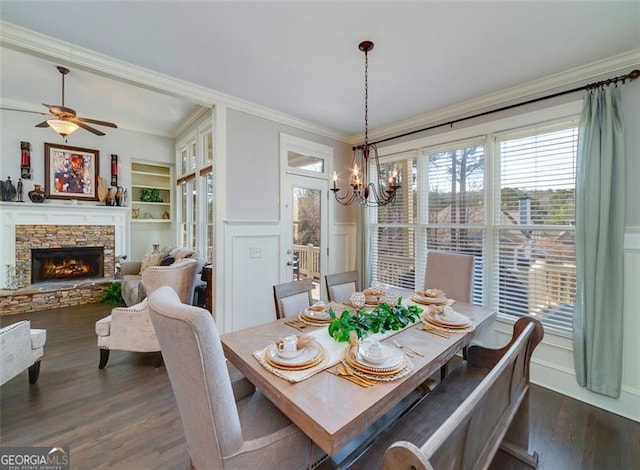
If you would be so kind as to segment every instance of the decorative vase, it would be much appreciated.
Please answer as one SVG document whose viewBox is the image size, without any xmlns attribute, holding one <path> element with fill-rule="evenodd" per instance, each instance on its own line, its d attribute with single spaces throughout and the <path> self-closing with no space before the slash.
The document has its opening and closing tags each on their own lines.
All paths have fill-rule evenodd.
<svg viewBox="0 0 640 470">
<path fill-rule="evenodd" d="M 114 204 L 114 197 L 112 193 L 112 188 L 108 188 L 107 193 L 105 200 L 105 205 L 108 206 L 113 206 Z"/>
<path fill-rule="evenodd" d="M 28 196 L 30 200 L 34 203 L 43 203 L 46 197 L 46 196 L 45 192 L 41 189 L 41 185 L 37 184 L 34 184 L 34 189 L 28 192 Z"/>
<path fill-rule="evenodd" d="M 114 205 L 118 206 L 122 206 L 123 198 L 123 188 L 120 186 L 118 186 L 116 190 L 116 192 L 114 196 L 115 200 L 115 204 Z"/>
</svg>

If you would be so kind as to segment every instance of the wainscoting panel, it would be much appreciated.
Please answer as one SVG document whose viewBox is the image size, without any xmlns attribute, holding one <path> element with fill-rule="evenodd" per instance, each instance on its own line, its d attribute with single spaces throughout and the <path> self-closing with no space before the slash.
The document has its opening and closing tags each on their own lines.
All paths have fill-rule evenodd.
<svg viewBox="0 0 640 470">
<path fill-rule="evenodd" d="M 355 251 L 356 231 L 357 225 L 354 223 L 335 223 L 332 230 L 329 248 L 329 273 L 337 273 L 356 269 L 355 262 Z"/>
<path fill-rule="evenodd" d="M 281 263 L 280 250 L 280 237 L 278 225 L 242 225 L 225 224 L 225 267 L 223 273 L 218 269 L 218 275 L 224 275 L 227 282 L 225 286 L 225 301 L 224 324 L 218 325 L 222 331 L 229 332 L 274 320 L 275 312 L 272 286 L 278 283 L 280 278 L 279 267 Z M 219 313 L 216 318 L 220 318 Z"/>
</svg>

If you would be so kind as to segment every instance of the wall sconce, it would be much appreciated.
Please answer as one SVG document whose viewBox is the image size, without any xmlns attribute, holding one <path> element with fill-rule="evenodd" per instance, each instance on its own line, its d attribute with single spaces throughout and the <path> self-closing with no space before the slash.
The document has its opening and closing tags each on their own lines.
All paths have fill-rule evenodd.
<svg viewBox="0 0 640 470">
<path fill-rule="evenodd" d="M 111 154 L 111 186 L 118 186 L 118 156 L 115 154 Z"/>
<path fill-rule="evenodd" d="M 21 172 L 21 179 L 31 179 L 30 169 L 30 143 L 25 141 L 20 141 L 21 155 L 21 160 L 20 164 Z"/>
</svg>

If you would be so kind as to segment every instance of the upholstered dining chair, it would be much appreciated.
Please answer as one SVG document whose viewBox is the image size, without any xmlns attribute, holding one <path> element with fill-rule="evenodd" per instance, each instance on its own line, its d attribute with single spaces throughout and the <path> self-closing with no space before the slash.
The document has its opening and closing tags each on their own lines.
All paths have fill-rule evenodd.
<svg viewBox="0 0 640 470">
<path fill-rule="evenodd" d="M 291 316 L 296 315 L 301 311 L 313 304 L 312 295 L 313 285 L 311 277 L 299 280 L 278 284 L 273 286 L 274 297 L 276 316 L 279 319 Z"/>
<path fill-rule="evenodd" d="M 359 276 L 358 271 L 349 271 L 338 273 L 325 275 L 325 281 L 327 290 L 328 300 L 335 302 L 344 302 L 350 299 L 352 293 L 359 291 Z"/>
<path fill-rule="evenodd" d="M 427 261 L 425 279 L 425 289 L 439 289 L 445 292 L 448 298 L 465 303 L 471 303 L 472 296 L 474 272 L 474 255 L 468 255 L 430 250 L 427 254 Z"/>
<path fill-rule="evenodd" d="M 97 321 L 95 327 L 100 354 L 99 369 L 103 369 L 109 360 L 110 350 L 120 350 L 145 353 L 152 352 L 159 352 L 160 348 L 152 325 L 149 318 L 147 298 L 144 298 L 141 302 L 129 307 L 117 307 L 112 310 L 110 315 Z M 197 260 L 193 259 L 185 259 L 169 266 L 156 266 L 147 268 L 142 274 L 142 282 L 147 295 L 164 286 L 168 286 L 174 289 L 183 303 L 192 303 L 194 286 L 196 278 Z M 155 365 L 159 367 L 162 363 L 162 356 L 159 355 Z"/>
<path fill-rule="evenodd" d="M 158 338 L 183 425 L 192 468 L 199 469 L 219 468 L 224 469 L 296 469 L 311 468 L 322 453 L 301 430 L 291 423 L 259 390 L 236 402 L 234 398 L 221 343 L 214 320 L 207 310 L 197 307 L 183 304 L 172 289 L 164 286 L 149 296 L 150 316 Z"/>
<path fill-rule="evenodd" d="M 472 299 L 474 272 L 474 256 L 462 254 L 430 250 L 427 254 L 427 263 L 425 277 L 425 289 L 439 289 L 445 292 L 448 298 L 465 303 L 471 303 Z M 441 367 L 440 372 L 441 379 L 445 378 L 448 372 L 448 362 Z M 463 358 L 466 359 L 468 348 L 464 346 L 463 351 Z"/>
</svg>

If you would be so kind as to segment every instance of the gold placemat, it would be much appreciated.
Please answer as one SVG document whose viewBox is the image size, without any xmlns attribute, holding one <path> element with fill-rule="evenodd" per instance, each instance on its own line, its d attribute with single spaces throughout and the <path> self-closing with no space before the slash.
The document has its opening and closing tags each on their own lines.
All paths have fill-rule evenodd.
<svg viewBox="0 0 640 470">
<path fill-rule="evenodd" d="M 434 323 L 430 321 L 427 316 L 426 321 L 429 325 L 431 327 L 437 330 L 450 333 L 465 333 L 470 332 L 475 330 L 476 326 L 474 321 L 470 319 L 470 324 L 464 328 L 448 328 Z"/>
<path fill-rule="evenodd" d="M 294 369 L 283 369 L 273 366 L 269 361 L 267 357 L 267 350 L 272 346 L 270 345 L 265 348 L 254 352 L 253 355 L 264 368 L 275 375 L 292 383 L 300 382 L 310 377 L 332 365 L 330 361 L 330 357 L 323 348 L 322 354 L 323 356 L 321 360 L 310 367 L 298 370 Z"/>
<path fill-rule="evenodd" d="M 343 356 L 342 364 L 350 371 L 356 375 L 364 378 L 371 379 L 379 381 L 393 381 L 403 377 L 410 373 L 413 370 L 414 366 L 412 362 L 409 358 L 405 358 L 405 365 L 403 369 L 392 375 L 379 375 L 372 373 L 366 373 L 362 371 L 351 366 L 349 362 Z"/>
</svg>

